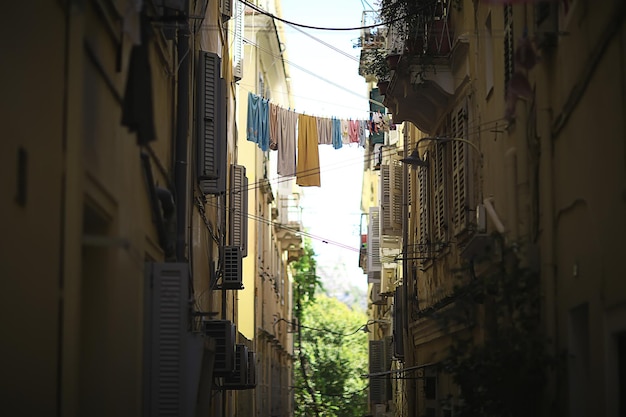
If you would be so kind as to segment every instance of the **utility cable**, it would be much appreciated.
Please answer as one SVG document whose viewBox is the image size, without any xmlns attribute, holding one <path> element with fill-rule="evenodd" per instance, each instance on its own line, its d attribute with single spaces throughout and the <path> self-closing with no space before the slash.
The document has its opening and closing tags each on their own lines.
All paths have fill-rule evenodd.
<svg viewBox="0 0 626 417">
<path fill-rule="evenodd" d="M 308 29 L 320 30 L 335 31 L 349 31 L 367 29 L 380 27 L 387 26 L 392 23 L 405 19 L 407 15 L 400 16 L 394 19 L 390 20 L 386 22 L 382 22 L 370 25 L 354 27 L 336 28 L 315 26 L 298 23 L 287 20 L 277 16 L 245 0 L 238 0 L 259 13 L 284 23 Z"/>
</svg>

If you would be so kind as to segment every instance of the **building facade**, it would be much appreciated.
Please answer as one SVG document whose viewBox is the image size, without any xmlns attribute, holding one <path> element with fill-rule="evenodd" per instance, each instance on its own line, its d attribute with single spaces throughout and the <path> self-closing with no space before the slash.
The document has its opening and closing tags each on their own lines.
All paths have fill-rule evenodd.
<svg viewBox="0 0 626 417">
<path fill-rule="evenodd" d="M 624 332 L 626 328 L 623 255 L 625 165 L 624 160 L 624 70 L 625 8 L 622 1 L 609 1 L 596 4 L 580 0 L 544 2 L 416 2 L 419 31 L 407 32 L 393 25 L 386 31 L 385 55 L 402 55 L 386 74 L 389 84 L 383 100 L 396 123 L 404 122 L 405 144 L 391 148 L 400 161 L 404 206 L 401 251 L 396 293 L 384 289 L 384 275 L 380 276 L 380 293 L 394 306 L 394 342 L 403 353 L 397 360 L 398 372 L 391 365 L 384 370 L 404 387 L 381 401 L 381 414 L 449 416 L 475 403 L 487 404 L 481 392 L 498 393 L 497 411 L 517 405 L 517 412 L 535 415 L 618 415 L 624 408 Z M 500 354 L 500 369 L 489 368 L 477 355 Z M 379 170 L 381 184 L 394 163 L 390 161 L 390 169 Z M 386 200 L 380 197 L 377 210 L 384 212 Z M 475 366 L 471 379 L 462 366 Z M 496 376 L 508 390 L 497 391 Z M 487 414 L 495 410 L 484 408 L 473 411 Z M 516 369 L 516 376 L 506 374 L 509 367 Z"/>
<path fill-rule="evenodd" d="M 238 104 L 243 56 L 243 26 L 248 19 L 241 2 L 168 0 L 121 1 L 92 0 L 14 3 L 5 9 L 8 19 L 2 30 L 2 49 L 7 63 L 0 70 L 6 139 L 0 145 L 1 182 L 7 192 L 0 200 L 1 224 L 8 237 L 2 245 L 2 373 L 3 411 L 15 415 L 170 415 L 187 416 L 262 415 L 254 388 L 267 382 L 272 369 L 285 365 L 280 384 L 289 385 L 290 338 L 274 317 L 290 319 L 288 261 L 298 254 L 298 239 L 291 240 L 287 249 L 273 230 L 272 209 L 280 207 L 263 171 L 263 156 L 250 157 L 245 147 L 245 122 Z M 290 401 L 284 389 L 280 400 L 272 403 L 286 416 Z M 259 329 L 277 335 L 278 345 L 259 341 Z M 255 309 L 241 309 L 242 299 L 264 310 L 261 317 Z M 27 16 L 32 28 L 24 31 L 19 18 Z M 271 274 L 271 281 L 261 277 L 259 269 Z M 284 76 L 273 85 L 286 86 Z M 271 291 L 262 279 L 277 285 Z"/>
</svg>

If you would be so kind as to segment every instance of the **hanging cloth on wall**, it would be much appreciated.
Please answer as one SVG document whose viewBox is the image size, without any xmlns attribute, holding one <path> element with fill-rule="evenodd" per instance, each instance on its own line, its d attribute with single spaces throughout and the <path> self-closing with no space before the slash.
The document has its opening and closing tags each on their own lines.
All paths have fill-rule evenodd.
<svg viewBox="0 0 626 417">
<path fill-rule="evenodd" d="M 296 183 L 301 186 L 321 186 L 318 140 L 317 121 L 315 117 L 303 114 L 299 114 L 298 119 L 298 138 Z"/>
</svg>

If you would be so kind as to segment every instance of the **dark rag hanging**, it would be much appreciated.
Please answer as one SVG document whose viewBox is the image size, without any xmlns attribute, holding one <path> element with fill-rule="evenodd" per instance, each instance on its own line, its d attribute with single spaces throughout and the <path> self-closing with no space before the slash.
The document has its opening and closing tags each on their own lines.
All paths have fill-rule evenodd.
<svg viewBox="0 0 626 417">
<path fill-rule="evenodd" d="M 122 111 L 122 125 L 127 126 L 131 132 L 137 132 L 137 145 L 144 145 L 156 139 L 154 124 L 152 88 L 151 72 L 149 58 L 150 23 L 148 18 L 142 12 L 141 17 L 141 44 L 133 46 L 131 52 L 126 86 Z"/>
</svg>

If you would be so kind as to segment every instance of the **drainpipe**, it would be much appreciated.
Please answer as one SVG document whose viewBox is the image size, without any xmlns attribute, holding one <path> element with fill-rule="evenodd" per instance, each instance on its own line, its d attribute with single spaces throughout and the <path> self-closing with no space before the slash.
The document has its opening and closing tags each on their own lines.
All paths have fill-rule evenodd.
<svg viewBox="0 0 626 417">
<path fill-rule="evenodd" d="M 189 33 L 188 28 L 184 24 L 178 30 L 177 55 L 178 59 L 177 84 L 177 112 L 176 117 L 177 121 L 175 143 L 175 159 L 174 170 L 176 201 L 176 260 L 183 263 L 186 259 L 186 248 L 188 197 L 188 184 L 187 180 L 188 164 L 189 97 L 190 78 Z M 185 2 L 183 15 L 188 16 L 188 1 Z"/>
</svg>

